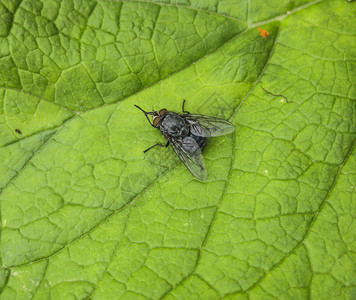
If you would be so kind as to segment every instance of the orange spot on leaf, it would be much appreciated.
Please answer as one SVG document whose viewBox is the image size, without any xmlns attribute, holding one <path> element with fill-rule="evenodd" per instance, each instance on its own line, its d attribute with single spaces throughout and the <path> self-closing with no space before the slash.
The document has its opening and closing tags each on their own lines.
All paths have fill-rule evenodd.
<svg viewBox="0 0 356 300">
<path fill-rule="evenodd" d="M 260 33 L 260 34 L 263 38 L 267 38 L 268 35 L 269 37 L 269 32 L 266 30 L 259 27 L 258 28 L 258 29 Z"/>
</svg>

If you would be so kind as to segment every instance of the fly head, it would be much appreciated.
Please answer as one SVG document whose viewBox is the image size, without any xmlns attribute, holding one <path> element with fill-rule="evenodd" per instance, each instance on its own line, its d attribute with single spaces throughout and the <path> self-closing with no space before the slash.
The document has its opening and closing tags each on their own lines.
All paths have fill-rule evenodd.
<svg viewBox="0 0 356 300">
<path fill-rule="evenodd" d="M 133 105 L 142 111 L 145 115 L 147 119 L 151 126 L 152 126 L 159 129 L 159 126 L 167 114 L 168 113 L 167 109 L 161 109 L 160 111 L 156 111 L 152 110 L 152 112 L 147 112 L 143 110 L 143 109 L 136 105 Z M 152 116 L 152 123 L 148 116 L 148 115 Z"/>
</svg>

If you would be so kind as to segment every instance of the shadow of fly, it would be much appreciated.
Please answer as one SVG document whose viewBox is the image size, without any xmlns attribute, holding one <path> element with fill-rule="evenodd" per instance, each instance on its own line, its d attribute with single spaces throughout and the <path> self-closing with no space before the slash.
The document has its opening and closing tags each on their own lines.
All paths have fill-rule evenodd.
<svg viewBox="0 0 356 300">
<path fill-rule="evenodd" d="M 223 119 L 199 114 L 192 114 L 184 109 L 185 99 L 182 106 L 182 113 L 171 112 L 166 109 L 162 109 L 158 111 L 147 112 L 138 106 L 134 105 L 143 112 L 151 126 L 159 129 L 167 140 L 165 145 L 157 143 L 145 150 L 144 153 L 157 146 L 163 147 L 167 147 L 171 144 L 175 152 L 195 178 L 204 182 L 207 178 L 207 173 L 203 156 L 202 151 L 206 145 L 207 138 L 229 134 L 235 130 L 234 126 L 228 121 Z M 149 115 L 153 118 L 151 122 Z"/>
</svg>

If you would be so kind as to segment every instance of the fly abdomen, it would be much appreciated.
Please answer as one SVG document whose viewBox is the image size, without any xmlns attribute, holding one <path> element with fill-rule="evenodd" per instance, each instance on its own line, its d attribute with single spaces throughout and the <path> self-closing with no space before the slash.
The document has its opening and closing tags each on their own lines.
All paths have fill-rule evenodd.
<svg viewBox="0 0 356 300">
<path fill-rule="evenodd" d="M 202 151 L 206 145 L 207 138 L 205 137 L 197 136 L 191 133 L 190 132 L 190 136 L 196 141 L 199 146 Z"/>
<path fill-rule="evenodd" d="M 200 147 L 192 136 L 185 136 L 181 141 L 181 145 L 184 150 L 192 154 L 201 153 L 201 149 Z"/>
</svg>

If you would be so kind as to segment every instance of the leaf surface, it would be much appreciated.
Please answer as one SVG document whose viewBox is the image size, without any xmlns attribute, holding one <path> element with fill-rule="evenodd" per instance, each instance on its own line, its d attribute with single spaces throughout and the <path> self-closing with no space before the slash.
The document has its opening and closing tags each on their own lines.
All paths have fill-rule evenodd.
<svg viewBox="0 0 356 300">
<path fill-rule="evenodd" d="M 113 299 L 221 299 L 300 299 L 353 298 L 356 292 L 355 238 L 356 136 L 356 5 L 342 0 L 316 1 L 226 1 L 173 0 L 151 1 L 84 1 L 74 0 L 33 2 L 29 1 L 1 1 L 0 10 L 0 144 L 1 257 L 0 282 L 2 299 Z M 208 175 L 207 183 L 196 181 L 170 148 L 156 148 L 143 155 L 143 150 L 157 142 L 165 143 L 163 136 L 149 125 L 134 103 L 146 110 L 166 108 L 180 113 L 183 98 L 189 111 L 228 119 L 237 127 L 233 134 L 211 139 L 204 153 Z M 258 26 L 270 32 L 266 38 L 261 37 Z M 284 96 L 273 96 L 263 91 L 260 85 L 269 91 Z"/>
</svg>

